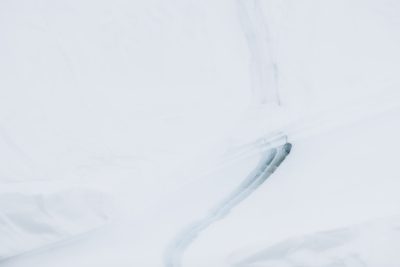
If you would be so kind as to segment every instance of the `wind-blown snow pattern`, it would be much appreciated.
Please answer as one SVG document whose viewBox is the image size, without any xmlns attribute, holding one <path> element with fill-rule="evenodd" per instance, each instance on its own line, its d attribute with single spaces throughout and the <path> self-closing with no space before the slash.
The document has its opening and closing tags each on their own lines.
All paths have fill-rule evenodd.
<svg viewBox="0 0 400 267">
<path fill-rule="evenodd" d="M 358 267 L 377 266 L 394 267 L 400 265 L 400 260 L 398 256 L 398 248 L 400 245 L 400 216 L 395 216 L 372 221 L 344 228 L 321 232 L 293 238 L 279 243 L 261 251 L 258 251 L 233 265 L 236 267 L 254 267 L 258 266 L 269 267 L 275 267 L 279 266 L 292 267 L 302 266 L 313 267 Z M 370 253 L 381 249 L 381 247 L 385 247 L 385 253 Z"/>
<path fill-rule="evenodd" d="M 223 218 L 237 205 L 247 197 L 270 177 L 285 159 L 290 152 L 292 146 L 289 142 L 277 148 L 273 148 L 265 152 L 265 154 L 260 161 L 258 165 L 237 188 L 237 189 L 228 196 L 205 217 L 189 226 L 181 232 L 167 249 L 165 259 L 165 267 L 181 267 L 181 259 L 185 250 L 195 239 L 197 235 L 198 235 L 214 222 Z"/>
<path fill-rule="evenodd" d="M 0 266 L 6 260 L 19 255 L 28 253 L 36 249 L 39 249 L 70 240 L 76 239 L 108 223 L 110 219 L 110 207 L 108 207 L 109 201 L 104 193 L 77 188 L 49 193 L 0 193 Z"/>
</svg>

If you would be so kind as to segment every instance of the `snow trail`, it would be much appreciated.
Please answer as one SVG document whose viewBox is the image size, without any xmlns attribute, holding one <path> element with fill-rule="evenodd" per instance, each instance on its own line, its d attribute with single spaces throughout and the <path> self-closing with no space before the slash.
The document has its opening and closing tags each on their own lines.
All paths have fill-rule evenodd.
<svg viewBox="0 0 400 267">
<path fill-rule="evenodd" d="M 185 251 L 200 233 L 207 229 L 212 223 L 222 219 L 236 206 L 264 183 L 267 178 L 269 178 L 285 159 L 290 152 L 292 146 L 289 142 L 276 148 L 272 148 L 266 152 L 255 169 L 250 173 L 242 183 L 219 204 L 213 209 L 202 219 L 193 223 L 178 234 L 166 251 L 164 262 L 166 267 L 177 267 L 181 266 L 181 261 Z"/>
</svg>

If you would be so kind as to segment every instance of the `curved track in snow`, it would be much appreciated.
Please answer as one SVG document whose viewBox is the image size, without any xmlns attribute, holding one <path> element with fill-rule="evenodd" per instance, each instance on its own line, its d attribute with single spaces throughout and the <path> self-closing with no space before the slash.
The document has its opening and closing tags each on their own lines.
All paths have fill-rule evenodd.
<svg viewBox="0 0 400 267">
<path fill-rule="evenodd" d="M 292 146 L 289 142 L 276 148 L 272 148 L 266 152 L 255 169 L 251 172 L 241 184 L 218 205 L 213 209 L 202 219 L 193 223 L 179 233 L 173 242 L 167 249 L 164 261 L 166 267 L 177 267 L 181 266 L 181 261 L 185 251 L 200 233 L 210 226 L 214 222 L 223 218 L 236 206 L 260 186 L 266 179 L 270 177 L 273 173 L 285 159 L 290 152 Z"/>
</svg>

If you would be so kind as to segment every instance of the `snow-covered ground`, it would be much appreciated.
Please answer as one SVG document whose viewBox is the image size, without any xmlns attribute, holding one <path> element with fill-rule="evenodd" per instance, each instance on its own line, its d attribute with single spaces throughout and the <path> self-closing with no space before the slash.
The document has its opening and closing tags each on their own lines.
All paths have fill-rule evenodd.
<svg viewBox="0 0 400 267">
<path fill-rule="evenodd" d="M 0 260 L 0 267 L 53 266 L 99 267 L 164 266 L 170 247 L 184 229 L 203 218 L 237 188 L 271 148 L 290 141 L 293 149 L 280 166 L 256 191 L 242 199 L 228 214 L 204 228 L 181 253 L 182 266 L 380 266 L 389 267 L 400 266 L 399 207 L 400 202 L 397 155 L 400 145 L 400 75 L 400 2 L 393 0 L 297 0 L 145 0 L 56 0 L 29 1 L 23 0 L 5 0 L 0 2 L 0 199 Z"/>
</svg>

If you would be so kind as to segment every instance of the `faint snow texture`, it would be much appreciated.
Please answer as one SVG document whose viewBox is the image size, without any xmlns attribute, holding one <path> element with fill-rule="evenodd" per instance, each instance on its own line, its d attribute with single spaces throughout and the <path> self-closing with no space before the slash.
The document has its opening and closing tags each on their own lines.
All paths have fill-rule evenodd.
<svg viewBox="0 0 400 267">
<path fill-rule="evenodd" d="M 400 250 L 400 216 L 380 220 L 340 229 L 307 235 L 301 237 L 290 239 L 263 250 L 259 251 L 239 262 L 234 266 L 247 267 L 253 267 L 257 266 L 270 267 L 351 267 L 382 266 L 389 267 L 400 266 L 400 258 L 398 253 Z"/>
<path fill-rule="evenodd" d="M 91 190 L 80 188 L 74 188 L 52 193 L 1 193 L 0 198 L 0 262 L 9 258 L 57 243 L 75 238 L 92 230 L 102 226 L 110 220 L 111 209 L 109 196 L 103 193 Z"/>
</svg>

